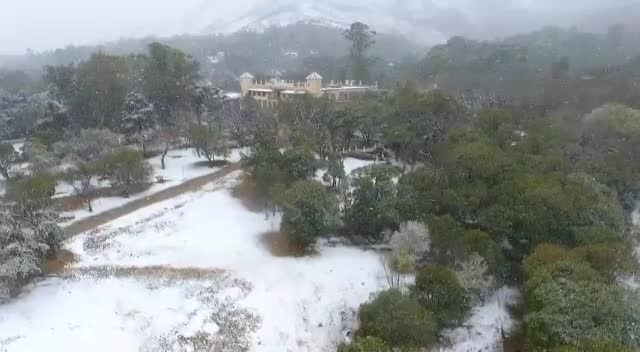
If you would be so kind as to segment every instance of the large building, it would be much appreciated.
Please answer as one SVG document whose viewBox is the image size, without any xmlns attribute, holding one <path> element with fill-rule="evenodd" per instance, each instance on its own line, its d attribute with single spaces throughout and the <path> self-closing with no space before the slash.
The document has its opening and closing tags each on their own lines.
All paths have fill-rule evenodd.
<svg viewBox="0 0 640 352">
<path fill-rule="evenodd" d="M 323 96 L 327 96 L 331 99 L 337 102 L 347 102 L 351 100 L 355 97 L 370 92 L 379 92 L 378 85 L 363 85 L 362 81 L 350 81 L 340 82 L 332 81 L 325 87 L 323 83 L 323 77 L 314 72 L 307 76 L 305 81 L 296 81 L 276 79 L 266 80 L 256 80 L 250 73 L 244 73 L 239 79 L 243 96 L 251 96 L 264 108 L 274 108 L 281 102 L 297 96 L 308 94 L 318 97 Z"/>
</svg>

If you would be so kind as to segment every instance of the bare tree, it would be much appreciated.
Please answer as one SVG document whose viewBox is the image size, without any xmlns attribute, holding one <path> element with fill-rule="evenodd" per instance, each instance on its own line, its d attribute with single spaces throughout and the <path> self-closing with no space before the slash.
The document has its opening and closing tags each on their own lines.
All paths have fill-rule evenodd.
<svg viewBox="0 0 640 352">
<path fill-rule="evenodd" d="M 402 287 L 402 274 L 394 269 L 393 262 L 389 256 L 383 255 L 380 259 L 385 279 L 390 289 L 396 289 L 400 290 Z"/>
<path fill-rule="evenodd" d="M 13 145 L 9 143 L 4 142 L 0 144 L 0 173 L 5 179 L 9 179 L 9 165 L 17 159 L 17 154 L 14 149 Z"/>
<path fill-rule="evenodd" d="M 159 147 L 162 152 L 161 157 L 161 166 L 163 170 L 166 168 L 165 160 L 167 155 L 171 148 L 175 146 L 178 140 L 178 131 L 175 129 L 166 127 L 154 131 L 152 139 L 153 143 Z"/>
<path fill-rule="evenodd" d="M 495 286 L 495 280 L 493 276 L 488 273 L 488 266 L 484 258 L 477 253 L 473 253 L 469 258 L 460 264 L 460 269 L 456 271 L 456 275 L 464 288 L 467 290 L 469 300 L 474 304 L 480 303 L 484 305 L 486 297 L 491 293 Z"/>
<path fill-rule="evenodd" d="M 396 270 L 404 272 L 411 272 L 415 270 L 416 263 L 420 257 L 430 249 L 430 235 L 428 229 L 423 223 L 412 221 L 401 225 L 400 230 L 394 233 L 391 238 L 390 245 L 392 249 L 392 262 Z"/>
<path fill-rule="evenodd" d="M 73 188 L 75 196 L 88 206 L 89 212 L 93 212 L 92 203 L 92 199 L 95 189 L 92 180 L 99 175 L 98 167 L 93 163 L 78 163 L 74 168 L 64 173 L 62 179 Z"/>
</svg>

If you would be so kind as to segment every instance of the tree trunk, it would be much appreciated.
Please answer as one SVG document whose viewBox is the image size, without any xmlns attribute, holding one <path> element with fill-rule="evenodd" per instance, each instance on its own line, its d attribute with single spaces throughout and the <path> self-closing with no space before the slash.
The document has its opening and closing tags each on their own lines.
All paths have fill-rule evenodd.
<svg viewBox="0 0 640 352">
<path fill-rule="evenodd" d="M 163 152 L 163 153 L 161 157 L 161 167 L 164 171 L 166 167 L 165 164 L 165 157 L 167 156 L 168 152 L 168 147 L 166 147 Z"/>
<path fill-rule="evenodd" d="M 89 212 L 92 213 L 93 213 L 92 203 L 91 198 L 87 198 L 86 202 L 87 202 Z"/>
<path fill-rule="evenodd" d="M 9 180 L 10 179 L 7 167 L 1 166 L 0 167 L 0 174 L 7 180 Z"/>
</svg>

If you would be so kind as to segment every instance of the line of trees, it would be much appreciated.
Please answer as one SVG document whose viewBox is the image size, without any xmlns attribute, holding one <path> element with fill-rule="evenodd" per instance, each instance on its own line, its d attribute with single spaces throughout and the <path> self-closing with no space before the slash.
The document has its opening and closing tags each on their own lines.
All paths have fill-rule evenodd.
<svg viewBox="0 0 640 352">
<path fill-rule="evenodd" d="M 255 188 L 268 206 L 282 210 L 282 230 L 296 244 L 311 251 L 318 237 L 329 234 L 340 235 L 361 243 L 386 243 L 393 248 L 385 265 L 391 290 L 383 292 L 360 308 L 360 326 L 353 344 L 342 346 L 341 351 L 381 350 L 423 348 L 438 342 L 441 330 L 462 325 L 474 305 L 482 304 L 496 288 L 507 283 L 522 286 L 525 299 L 526 344 L 531 350 L 578 351 L 595 344 L 605 350 L 632 350 L 637 348 L 637 296 L 617 280 L 637 271 L 630 220 L 640 181 L 639 162 L 633 152 L 639 146 L 638 111 L 621 105 L 607 105 L 578 119 L 567 119 L 561 114 L 540 117 L 533 122 L 507 108 L 470 111 L 456 100 L 438 91 L 420 92 L 408 86 L 399 88 L 387 96 L 368 97 L 340 107 L 320 98 L 307 97 L 282 105 L 271 122 L 262 127 L 252 143 L 253 151 L 248 163 Z M 387 146 L 386 161 L 345 175 L 343 160 L 349 147 L 376 145 Z M 326 185 L 312 179 L 320 167 L 329 169 Z M 408 273 L 416 276 L 415 283 L 406 289 L 403 284 Z"/>
</svg>

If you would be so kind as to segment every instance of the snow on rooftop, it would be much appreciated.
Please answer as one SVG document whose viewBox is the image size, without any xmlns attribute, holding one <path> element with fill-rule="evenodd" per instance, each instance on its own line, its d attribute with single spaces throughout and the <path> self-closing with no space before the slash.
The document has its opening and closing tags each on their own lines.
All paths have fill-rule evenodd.
<svg viewBox="0 0 640 352">
<path fill-rule="evenodd" d="M 243 73 L 239 78 L 242 79 L 253 79 L 254 77 L 254 76 L 247 72 Z"/>
<path fill-rule="evenodd" d="M 306 94 L 307 92 L 303 90 L 285 90 L 280 93 L 282 94 Z"/>
<path fill-rule="evenodd" d="M 305 78 L 308 80 L 321 80 L 324 78 L 316 72 L 314 72 L 312 73 Z"/>
<path fill-rule="evenodd" d="M 376 89 L 379 87 L 373 86 L 368 86 L 362 85 L 364 86 L 345 86 L 333 87 L 323 88 L 322 91 L 327 91 L 346 90 L 367 90 Z"/>
<path fill-rule="evenodd" d="M 226 94 L 225 92 L 225 97 L 229 99 L 238 99 L 242 98 L 242 93 L 234 92 L 227 92 Z"/>
</svg>

